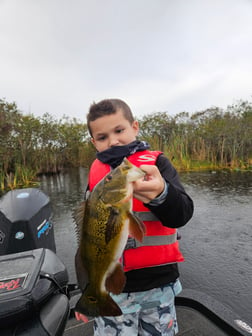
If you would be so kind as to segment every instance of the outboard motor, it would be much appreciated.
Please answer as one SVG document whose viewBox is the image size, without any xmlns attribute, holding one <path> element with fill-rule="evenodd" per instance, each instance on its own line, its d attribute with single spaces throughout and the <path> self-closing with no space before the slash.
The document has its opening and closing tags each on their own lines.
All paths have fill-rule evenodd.
<svg viewBox="0 0 252 336">
<path fill-rule="evenodd" d="M 63 334 L 69 314 L 69 300 L 66 294 L 66 288 L 68 281 L 68 277 L 66 269 L 55 253 L 48 249 L 41 249 L 43 248 L 28 251 L 0 256 L 0 336 L 59 336 Z"/>
<path fill-rule="evenodd" d="M 49 199 L 42 191 L 36 188 L 27 188 L 25 189 L 17 189 L 7 192 L 0 200 L 0 255 L 4 255 L 12 253 L 21 252 L 39 248 L 47 248 L 55 252 L 56 252 L 53 227 L 50 220 L 51 214 L 51 207 Z"/>
<path fill-rule="evenodd" d="M 37 188 L 25 188 L 10 191 L 0 198 L 0 336 L 62 336 L 70 313 L 68 287 L 68 276 L 66 268 L 56 255 L 56 248 L 52 224 L 50 220 L 51 214 L 50 198 Z"/>
</svg>

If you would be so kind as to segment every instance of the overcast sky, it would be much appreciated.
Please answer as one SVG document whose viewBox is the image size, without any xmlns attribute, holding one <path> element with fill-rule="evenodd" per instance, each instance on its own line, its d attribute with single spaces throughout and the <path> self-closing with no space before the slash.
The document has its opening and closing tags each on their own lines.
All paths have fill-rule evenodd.
<svg viewBox="0 0 252 336">
<path fill-rule="evenodd" d="M 159 111 L 167 111 L 173 115 L 183 111 L 194 112 L 213 106 L 226 107 L 240 99 L 252 101 L 252 0 L 0 0 L 0 98 L 11 102 L 15 101 L 22 112 L 40 116 L 47 112 L 59 119 L 65 115 L 85 121 L 85 115 L 91 103 L 106 98 L 121 98 L 129 104 L 136 117 Z"/>
</svg>

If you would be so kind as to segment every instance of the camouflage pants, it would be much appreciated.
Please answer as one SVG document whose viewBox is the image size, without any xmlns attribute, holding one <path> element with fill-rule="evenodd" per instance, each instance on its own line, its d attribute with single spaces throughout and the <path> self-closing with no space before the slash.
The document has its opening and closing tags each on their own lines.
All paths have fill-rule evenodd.
<svg viewBox="0 0 252 336">
<path fill-rule="evenodd" d="M 175 296 L 181 292 L 181 285 L 179 279 L 176 282 L 160 288 L 156 288 L 148 291 L 132 293 L 123 293 L 119 295 L 111 295 L 113 298 L 119 305 L 122 310 L 123 315 L 116 317 L 103 317 L 95 318 L 94 325 L 94 335 L 97 336 L 138 336 L 174 336 L 178 331 L 174 301 Z"/>
</svg>

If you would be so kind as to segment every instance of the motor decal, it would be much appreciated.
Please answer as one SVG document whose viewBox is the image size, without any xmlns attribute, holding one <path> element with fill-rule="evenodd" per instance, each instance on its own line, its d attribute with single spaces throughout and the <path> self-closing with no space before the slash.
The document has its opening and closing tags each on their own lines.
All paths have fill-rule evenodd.
<svg viewBox="0 0 252 336">
<path fill-rule="evenodd" d="M 26 192 L 23 192 L 21 193 L 16 196 L 18 199 L 22 199 L 27 198 L 30 196 L 30 193 Z"/>
<path fill-rule="evenodd" d="M 0 279 L 0 294 L 16 290 L 20 288 L 24 287 L 25 281 L 27 277 L 28 273 L 24 273 L 26 274 L 14 275 L 9 277 Z"/>
<path fill-rule="evenodd" d="M 38 232 L 37 231 L 37 236 L 39 239 L 42 235 L 46 234 L 47 236 L 49 232 L 52 227 L 52 225 L 50 221 L 48 220 L 44 220 L 41 225 L 37 228 Z"/>
<path fill-rule="evenodd" d="M 4 232 L 0 230 L 0 244 L 3 244 L 5 237 L 5 233 Z"/>
<path fill-rule="evenodd" d="M 18 232 L 16 232 L 15 237 L 15 239 L 22 240 L 24 237 L 24 232 L 20 231 Z"/>
</svg>

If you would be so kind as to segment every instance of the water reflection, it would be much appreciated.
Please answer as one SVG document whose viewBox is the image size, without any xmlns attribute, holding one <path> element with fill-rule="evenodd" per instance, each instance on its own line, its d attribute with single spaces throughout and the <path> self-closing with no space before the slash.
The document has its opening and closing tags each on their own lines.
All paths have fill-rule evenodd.
<svg viewBox="0 0 252 336">
<path fill-rule="evenodd" d="M 57 209 L 60 205 L 63 211 L 70 208 L 75 205 L 77 200 L 80 200 L 83 196 L 87 181 L 87 176 L 88 172 L 87 169 L 81 168 L 77 169 L 70 169 L 63 173 L 58 175 L 46 176 L 41 177 L 41 188 L 49 194 L 53 204 L 57 205 Z"/>
<path fill-rule="evenodd" d="M 41 177 L 41 188 L 50 198 L 52 205 L 53 214 L 52 217 L 52 221 L 54 225 L 54 229 L 57 253 L 60 258 L 67 267 L 69 275 L 69 279 L 71 283 L 76 283 L 76 280 L 74 264 L 74 258 L 77 248 L 77 237 L 75 224 L 73 220 L 73 213 L 76 208 L 83 199 L 84 191 L 86 187 L 88 170 L 82 168 L 77 169 L 70 169 L 59 175 Z"/>
<path fill-rule="evenodd" d="M 200 186 L 206 188 L 211 191 L 222 194 L 229 193 L 233 191 L 241 195 L 245 195 L 252 196 L 252 172 L 248 171 L 243 172 L 221 171 L 211 171 L 209 172 L 197 172 L 181 173 L 180 175 L 183 182 L 192 186 Z"/>
<path fill-rule="evenodd" d="M 227 193 L 234 192 L 241 196 L 252 196 L 252 172 L 248 171 L 243 172 L 221 171 L 209 171 L 205 172 L 197 172 L 181 173 L 180 175 L 183 182 L 192 186 L 205 188 L 209 191 L 215 192 L 224 195 Z"/>
</svg>

